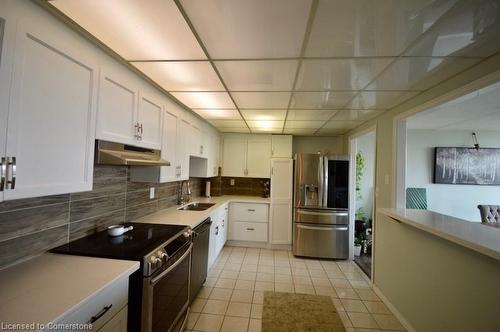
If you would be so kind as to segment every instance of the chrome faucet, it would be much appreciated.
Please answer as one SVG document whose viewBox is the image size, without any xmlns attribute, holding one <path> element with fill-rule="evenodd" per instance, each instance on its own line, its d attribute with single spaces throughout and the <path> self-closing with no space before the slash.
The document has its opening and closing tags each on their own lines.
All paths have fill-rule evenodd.
<svg viewBox="0 0 500 332">
<path fill-rule="evenodd" d="M 191 192 L 189 180 L 185 180 L 180 182 L 178 186 L 177 203 L 178 205 L 182 205 L 189 202 L 191 199 Z M 186 191 L 184 194 L 184 187 L 186 187 Z"/>
</svg>

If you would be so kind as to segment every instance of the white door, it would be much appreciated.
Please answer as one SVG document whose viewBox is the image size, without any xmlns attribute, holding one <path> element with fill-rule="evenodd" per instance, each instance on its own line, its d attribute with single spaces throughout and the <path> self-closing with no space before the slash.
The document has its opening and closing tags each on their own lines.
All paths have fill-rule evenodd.
<svg viewBox="0 0 500 332">
<path fill-rule="evenodd" d="M 116 73 L 109 72 L 102 70 L 101 74 L 99 90 L 99 104 L 98 108 L 96 138 L 99 139 L 119 143 L 134 145 L 138 144 L 137 135 L 138 131 L 136 119 L 137 99 L 137 93 L 138 89 L 137 85 L 130 80 Z"/>
<path fill-rule="evenodd" d="M 275 159 L 273 158 L 271 162 L 272 171 L 271 174 L 271 243 L 276 244 L 291 244 L 292 238 L 292 201 L 293 193 L 292 189 L 293 173 L 293 159 Z"/>
<path fill-rule="evenodd" d="M 61 31 L 37 28 L 22 24 L 18 25 L 15 55 L 9 111 L 6 156 L 15 157 L 16 172 L 14 189 L 4 191 L 4 199 L 14 199 L 89 190 L 92 189 L 93 175 L 93 163 L 98 76 L 96 64 L 87 61 L 88 57 L 73 49 L 73 45 L 67 41 Z"/>
<path fill-rule="evenodd" d="M 248 137 L 247 168 L 247 176 L 251 177 L 262 178 L 269 178 L 270 176 L 271 145 L 271 141 L 270 136 L 260 135 L 256 135 Z"/>
<path fill-rule="evenodd" d="M 292 158 L 292 135 L 272 135 L 272 157 L 275 158 Z"/>
<path fill-rule="evenodd" d="M 222 176 L 227 176 L 244 177 L 246 174 L 247 141 L 245 137 L 225 137 L 223 141 L 223 155 L 222 172 Z"/>
<path fill-rule="evenodd" d="M 163 159 L 170 162 L 170 166 L 162 166 L 161 171 L 160 182 L 166 182 L 177 181 L 178 176 L 180 176 L 177 159 L 178 147 L 178 126 L 181 124 L 177 114 L 171 111 L 167 110 L 164 115 L 162 145 L 161 154 Z"/>
<path fill-rule="evenodd" d="M 186 133 L 189 133 L 191 129 L 191 124 L 184 120 L 180 119 L 179 129 L 177 139 L 178 141 L 177 163 L 179 167 L 179 175 L 178 180 L 189 180 L 189 160 L 190 152 L 191 148 L 189 139 L 186 138 Z"/>
<path fill-rule="evenodd" d="M 158 96 L 156 97 L 145 92 L 141 92 L 139 98 L 137 117 L 138 128 L 140 137 L 137 145 L 142 147 L 160 150 L 161 148 L 162 129 L 163 109 L 162 103 Z"/>
</svg>

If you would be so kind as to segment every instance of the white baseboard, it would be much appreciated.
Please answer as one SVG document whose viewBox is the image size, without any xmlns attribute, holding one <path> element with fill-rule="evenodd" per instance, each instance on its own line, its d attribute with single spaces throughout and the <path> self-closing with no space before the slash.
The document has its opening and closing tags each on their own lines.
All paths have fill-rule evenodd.
<svg viewBox="0 0 500 332">
<path fill-rule="evenodd" d="M 411 325 L 404 317 L 396 308 L 385 296 L 382 292 L 375 284 L 371 283 L 372 288 L 377 295 L 379 296 L 382 301 L 407 330 L 409 332 L 416 332 L 416 329 L 411 326 Z"/>
</svg>

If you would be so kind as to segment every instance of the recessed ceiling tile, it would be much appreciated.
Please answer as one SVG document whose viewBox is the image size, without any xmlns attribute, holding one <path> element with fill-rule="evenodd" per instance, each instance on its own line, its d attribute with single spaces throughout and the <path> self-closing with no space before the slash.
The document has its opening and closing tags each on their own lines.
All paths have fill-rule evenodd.
<svg viewBox="0 0 500 332">
<path fill-rule="evenodd" d="M 250 131 L 248 127 L 236 128 L 229 127 L 225 128 L 224 127 L 222 128 L 217 128 L 220 132 L 229 133 L 250 133 Z"/>
<path fill-rule="evenodd" d="M 243 117 L 247 120 L 267 120 L 282 121 L 285 119 L 286 115 L 286 110 L 241 110 Z"/>
<path fill-rule="evenodd" d="M 419 92 L 397 91 L 369 91 L 365 92 L 360 92 L 345 108 L 352 109 L 362 109 L 369 110 L 367 109 L 385 110 L 389 109 L 419 94 Z"/>
<path fill-rule="evenodd" d="M 173 92 L 172 95 L 183 103 L 190 108 L 209 109 L 234 109 L 235 107 L 229 95 L 225 92 Z"/>
<path fill-rule="evenodd" d="M 177 7 L 174 1 L 150 0 L 146 3 L 135 0 L 56 0 L 49 2 L 98 39 L 123 57 L 128 60 L 152 60 L 167 59 L 171 60 L 188 59 L 206 59 L 203 51 Z"/>
<path fill-rule="evenodd" d="M 254 133 L 260 133 L 277 134 L 281 134 L 282 132 L 282 128 L 267 128 L 251 127 L 251 132 Z"/>
<path fill-rule="evenodd" d="M 300 136 L 309 136 L 314 134 L 316 130 L 317 129 L 310 129 L 312 128 L 307 129 L 303 128 L 298 129 L 292 128 L 285 128 L 284 132 L 282 133 L 286 134 L 290 134 Z"/>
<path fill-rule="evenodd" d="M 354 128 L 358 126 L 363 122 L 359 121 L 335 121 L 331 120 L 326 123 L 323 127 L 323 128 L 332 129 L 340 129 L 349 130 Z"/>
<path fill-rule="evenodd" d="M 346 110 L 348 109 L 337 112 L 335 115 L 331 120 L 336 121 L 366 121 L 371 119 L 385 112 L 386 111 L 370 110 Z"/>
<path fill-rule="evenodd" d="M 392 60 L 392 58 L 363 58 L 359 59 L 335 59 L 303 60 L 300 70 L 296 90 L 315 90 L 319 91 L 324 90 L 359 90 L 363 88 L 373 80 Z"/>
<path fill-rule="evenodd" d="M 311 4 L 311 0 L 254 0 L 250 1 L 244 0 L 216 0 L 210 1 L 188 0 L 181 0 L 181 4 L 206 47 L 211 57 L 215 59 L 221 59 L 277 57 L 295 57 L 299 56 L 305 32 Z"/>
<path fill-rule="evenodd" d="M 410 90 L 421 91 L 429 88 L 472 66 L 480 61 L 480 58 L 458 58 L 407 57 L 400 58 L 394 62 L 374 81 L 367 87 L 367 90 Z"/>
<path fill-rule="evenodd" d="M 346 103 L 350 101 L 355 94 L 355 92 L 293 92 L 292 102 L 290 108 L 293 109 L 339 109 L 343 107 Z"/>
<path fill-rule="evenodd" d="M 340 129 L 324 128 L 320 128 L 315 134 L 315 136 L 338 136 L 343 135 L 349 131 L 348 129 Z"/>
<path fill-rule="evenodd" d="M 241 128 L 246 127 L 245 121 L 241 120 L 228 120 L 210 119 L 206 120 L 211 123 L 213 125 L 218 128 Z"/>
<path fill-rule="evenodd" d="M 359 0 L 320 0 L 312 26 L 311 33 L 306 51 L 306 56 L 394 56 L 399 54 L 414 40 L 434 25 L 435 22 L 455 4 L 456 0 L 438 0 L 434 1 L 408 0 L 379 0 L 375 1 Z"/>
<path fill-rule="evenodd" d="M 298 62 L 297 60 L 264 60 L 262 61 L 217 61 L 215 63 L 225 83 L 230 91 L 288 91 L 292 90 Z"/>
<path fill-rule="evenodd" d="M 298 129 L 317 129 L 321 127 L 325 122 L 323 121 L 291 121 L 287 120 L 285 126 L 285 128 Z"/>
<path fill-rule="evenodd" d="M 303 110 L 298 110 L 290 109 L 288 112 L 287 120 L 295 121 L 306 120 L 327 120 L 331 118 L 338 110 L 323 110 L 319 109 Z"/>
<path fill-rule="evenodd" d="M 237 110 L 233 109 L 193 109 L 194 113 L 195 112 L 203 118 L 206 119 L 232 120 L 241 120 L 241 118 L 240 114 Z"/>
<path fill-rule="evenodd" d="M 282 129 L 284 124 L 284 121 L 280 121 L 260 120 L 249 120 L 251 121 L 247 121 L 247 122 L 249 126 L 253 131 L 253 128 L 262 129 Z"/>
<path fill-rule="evenodd" d="M 289 92 L 234 92 L 231 93 L 237 104 L 240 109 L 283 109 L 287 107 L 291 93 Z"/>
<path fill-rule="evenodd" d="M 161 86 L 168 91 L 225 91 L 223 86 L 211 65 L 208 61 L 195 61 L 179 62 L 133 62 L 132 64 Z"/>
<path fill-rule="evenodd" d="M 500 50 L 500 43 L 497 42 L 500 38 L 500 21 L 493 18 L 498 16 L 498 1 L 458 1 L 438 23 L 418 40 L 405 54 L 411 56 L 477 56 L 486 57 L 492 55 Z"/>
</svg>

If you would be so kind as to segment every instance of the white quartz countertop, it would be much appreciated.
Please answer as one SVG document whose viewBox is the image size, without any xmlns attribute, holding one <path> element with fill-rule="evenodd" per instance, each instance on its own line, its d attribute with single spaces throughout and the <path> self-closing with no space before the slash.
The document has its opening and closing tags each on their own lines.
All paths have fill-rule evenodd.
<svg viewBox="0 0 500 332">
<path fill-rule="evenodd" d="M 194 228 L 207 218 L 217 209 L 221 206 L 227 203 L 234 202 L 257 203 L 270 203 L 270 199 L 253 196 L 241 196 L 226 195 L 222 196 L 208 198 L 202 197 L 192 199 L 192 202 L 215 203 L 215 205 L 204 211 L 197 211 L 177 210 L 181 206 L 176 206 L 165 209 L 146 216 L 136 220 L 133 222 L 154 223 L 162 224 L 185 225 Z"/>
<path fill-rule="evenodd" d="M 34 323 L 47 324 L 56 320 L 75 309 L 108 285 L 122 278 L 127 277 L 140 268 L 139 262 L 68 255 L 47 253 L 0 271 L 0 322 L 7 323 Z"/>
<path fill-rule="evenodd" d="M 472 222 L 452 217 L 435 212 L 426 210 L 400 209 L 378 208 L 377 212 L 384 214 L 402 223 L 409 225 L 450 241 L 478 252 L 496 259 L 500 261 L 500 229 L 482 224 L 478 222 Z"/>
</svg>

